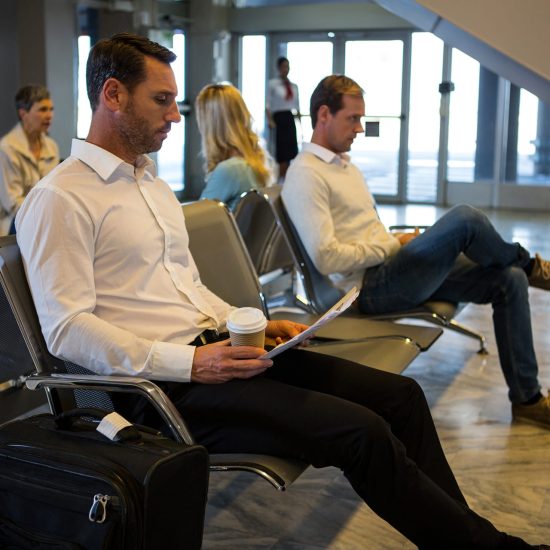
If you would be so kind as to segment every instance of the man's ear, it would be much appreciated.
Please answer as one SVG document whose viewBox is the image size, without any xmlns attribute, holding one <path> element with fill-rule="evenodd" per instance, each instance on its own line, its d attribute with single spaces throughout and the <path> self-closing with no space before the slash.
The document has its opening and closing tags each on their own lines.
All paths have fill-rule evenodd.
<svg viewBox="0 0 550 550">
<path fill-rule="evenodd" d="M 325 123 L 330 113 L 329 107 L 326 105 L 321 105 L 318 110 L 317 115 L 317 119 L 318 123 Z"/>
<path fill-rule="evenodd" d="M 114 78 L 110 78 L 105 81 L 103 86 L 101 94 L 104 103 L 107 108 L 112 111 L 116 111 L 120 110 L 121 106 L 122 96 L 125 90 L 124 85 L 118 80 Z"/>
</svg>

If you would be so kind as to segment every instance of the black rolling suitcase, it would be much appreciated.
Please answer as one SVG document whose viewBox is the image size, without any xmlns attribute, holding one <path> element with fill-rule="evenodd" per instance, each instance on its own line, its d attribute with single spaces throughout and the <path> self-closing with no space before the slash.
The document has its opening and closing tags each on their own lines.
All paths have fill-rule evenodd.
<svg viewBox="0 0 550 550">
<path fill-rule="evenodd" d="M 127 430 L 123 441 L 111 441 L 95 430 L 96 424 L 80 419 L 60 422 L 51 415 L 46 414 L 4 424 L 0 429 L 0 548 L 4 550 L 27 549 L 56 550 L 60 549 L 151 550 L 194 550 L 201 547 L 208 481 L 208 456 L 204 447 L 182 445 L 151 431 L 133 427 Z"/>
</svg>

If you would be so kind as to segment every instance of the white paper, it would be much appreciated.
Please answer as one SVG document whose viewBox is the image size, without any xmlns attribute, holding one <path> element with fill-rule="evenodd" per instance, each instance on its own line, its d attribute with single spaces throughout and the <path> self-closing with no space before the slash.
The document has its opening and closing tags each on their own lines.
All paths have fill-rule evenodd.
<svg viewBox="0 0 550 550">
<path fill-rule="evenodd" d="M 355 287 L 354 287 L 322 316 L 313 324 L 301 333 L 286 342 L 280 344 L 261 357 L 261 359 L 270 359 L 290 348 L 302 342 L 308 338 L 313 336 L 317 330 L 348 309 L 358 296 L 360 291 Z"/>
<path fill-rule="evenodd" d="M 112 412 L 104 417 L 99 424 L 96 429 L 105 436 L 110 439 L 114 440 L 118 432 L 127 427 L 133 425 L 123 417 L 116 412 Z"/>
</svg>

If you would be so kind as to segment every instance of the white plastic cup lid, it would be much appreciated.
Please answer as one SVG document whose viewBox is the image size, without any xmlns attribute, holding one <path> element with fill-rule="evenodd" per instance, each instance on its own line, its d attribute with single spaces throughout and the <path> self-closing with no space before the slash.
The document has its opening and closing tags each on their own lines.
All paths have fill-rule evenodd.
<svg viewBox="0 0 550 550">
<path fill-rule="evenodd" d="M 234 310 L 230 313 L 228 318 L 227 325 L 227 330 L 237 333 L 253 333 L 265 329 L 267 321 L 262 311 L 256 308 L 250 307 L 245 307 Z"/>
</svg>

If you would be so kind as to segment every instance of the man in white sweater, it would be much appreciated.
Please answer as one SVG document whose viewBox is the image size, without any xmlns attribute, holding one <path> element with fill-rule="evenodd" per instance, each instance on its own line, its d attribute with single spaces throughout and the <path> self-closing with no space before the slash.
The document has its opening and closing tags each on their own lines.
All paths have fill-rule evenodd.
<svg viewBox="0 0 550 550">
<path fill-rule="evenodd" d="M 283 202 L 310 258 L 321 273 L 328 276 L 336 287 L 346 291 L 355 285 L 362 289 L 357 304 L 365 314 L 399 311 L 414 307 L 429 299 L 457 302 L 491 303 L 494 310 L 494 325 L 501 366 L 508 385 L 513 418 L 550 428 L 550 396 L 543 397 L 537 377 L 538 367 L 533 344 L 528 296 L 528 285 L 550 290 L 550 263 L 537 254 L 534 258 L 518 243 L 506 243 L 482 212 L 466 205 L 453 208 L 424 233 L 390 234 L 378 218 L 375 203 L 362 174 L 347 154 L 357 134 L 364 132 L 361 121 L 365 113 L 363 91 L 357 83 L 342 75 L 331 75 L 322 80 L 312 94 L 310 108 L 314 131 L 311 140 L 291 164 L 283 189 Z"/>
</svg>

